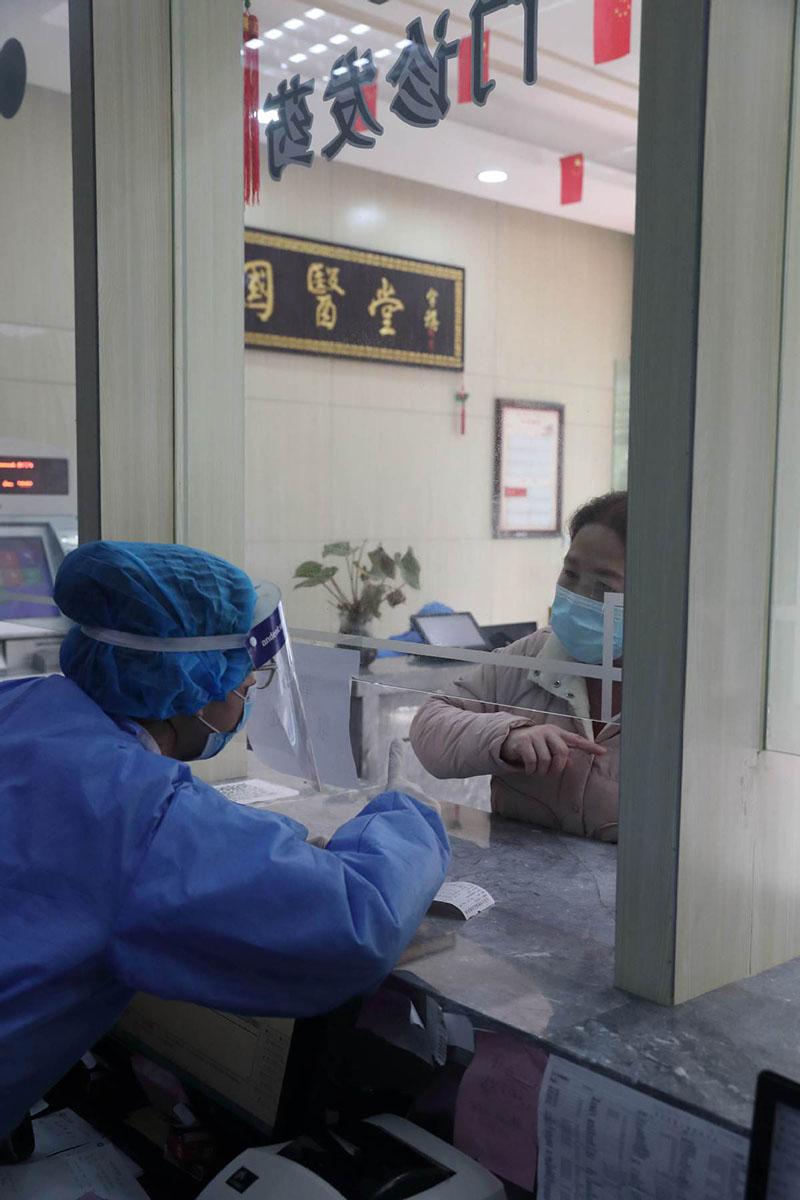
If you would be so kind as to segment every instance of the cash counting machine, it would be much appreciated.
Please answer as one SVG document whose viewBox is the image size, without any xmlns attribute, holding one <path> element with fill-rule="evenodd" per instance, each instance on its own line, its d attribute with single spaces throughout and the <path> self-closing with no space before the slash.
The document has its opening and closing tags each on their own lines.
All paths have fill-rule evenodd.
<svg viewBox="0 0 800 1200">
<path fill-rule="evenodd" d="M 483 1167 L 457 1149 L 396 1115 L 383 1115 L 330 1128 L 320 1134 L 299 1136 L 294 1141 L 269 1147 L 247 1149 L 233 1161 L 206 1187 L 197 1200 L 232 1200 L 240 1194 L 251 1200 L 352 1200 L 504 1200 L 505 1191 L 500 1181 Z"/>
<path fill-rule="evenodd" d="M 67 455 L 54 446 L 13 439 L 0 439 L 0 677 L 57 671 L 59 646 L 70 624 L 60 614 L 52 599 L 54 577 L 62 559 L 78 544 L 77 511 L 74 471 Z"/>
</svg>

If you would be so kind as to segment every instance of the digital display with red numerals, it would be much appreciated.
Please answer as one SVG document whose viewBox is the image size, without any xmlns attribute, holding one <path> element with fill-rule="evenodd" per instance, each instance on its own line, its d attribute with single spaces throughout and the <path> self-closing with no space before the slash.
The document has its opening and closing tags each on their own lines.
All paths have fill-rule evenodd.
<svg viewBox="0 0 800 1200">
<path fill-rule="evenodd" d="M 4 495 L 13 494 L 48 495 L 67 495 L 69 491 L 68 459 L 64 458 L 48 458 L 6 457 L 0 456 L 0 504 Z"/>
</svg>

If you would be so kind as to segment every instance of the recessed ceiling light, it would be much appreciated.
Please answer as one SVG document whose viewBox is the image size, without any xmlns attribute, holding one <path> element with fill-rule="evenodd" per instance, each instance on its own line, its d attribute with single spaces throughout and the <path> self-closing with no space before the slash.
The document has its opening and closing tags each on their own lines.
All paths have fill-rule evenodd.
<svg viewBox="0 0 800 1200">
<path fill-rule="evenodd" d="M 334 45 L 339 45 L 344 43 L 348 41 L 347 35 L 341 33 L 337 33 L 329 39 L 330 43 Z"/>
<path fill-rule="evenodd" d="M 405 39 L 396 43 L 396 48 L 401 50 L 404 49 L 412 44 L 410 40 Z"/>
<path fill-rule="evenodd" d="M 385 48 L 375 52 L 374 58 L 378 59 L 383 58 L 391 54 L 391 50 Z"/>
<path fill-rule="evenodd" d="M 289 57 L 289 62 L 294 63 L 299 63 L 305 61 L 307 57 L 304 53 L 298 53 Z"/>
<path fill-rule="evenodd" d="M 362 57 L 354 61 L 354 66 L 361 69 L 367 66 L 370 61 L 366 58 Z"/>
<path fill-rule="evenodd" d="M 324 75 L 323 78 L 323 82 L 327 83 L 328 82 L 330 81 L 330 76 L 328 75 Z"/>
<path fill-rule="evenodd" d="M 259 123 L 266 125 L 271 123 L 279 118 L 279 113 L 277 108 L 272 108 L 268 109 L 260 109 L 258 112 L 258 119 Z"/>
<path fill-rule="evenodd" d="M 284 27 L 290 30 L 296 30 L 302 27 L 304 23 L 303 21 L 297 18 L 291 18 L 283 22 Z"/>
<path fill-rule="evenodd" d="M 370 27 L 365 24 L 362 23 L 352 26 L 350 31 L 353 35 L 358 36 L 364 35 L 370 31 Z"/>
<path fill-rule="evenodd" d="M 319 54 L 327 51 L 328 48 L 326 44 L 322 43 L 317 43 L 309 48 L 309 53 Z"/>
<path fill-rule="evenodd" d="M 480 182 L 487 183 L 501 183 L 507 180 L 508 176 L 505 171 L 498 169 L 489 169 L 478 173 L 477 178 Z"/>
<path fill-rule="evenodd" d="M 304 15 L 310 20 L 317 20 L 325 16 L 325 10 L 315 7 L 306 11 Z"/>
<path fill-rule="evenodd" d="M 262 40 L 256 37 L 250 39 L 245 43 L 245 47 L 247 48 L 256 50 L 261 48 L 265 44 Z"/>
<path fill-rule="evenodd" d="M 276 28 L 274 28 L 269 30 L 263 35 L 266 39 L 271 40 L 275 40 L 281 38 L 283 35 L 283 31 Z"/>
<path fill-rule="evenodd" d="M 282 71 L 288 69 L 288 63 L 284 62 L 283 61 L 280 65 Z"/>
<path fill-rule="evenodd" d="M 333 69 L 333 74 L 339 76 L 348 73 L 348 68 L 344 67 L 339 67 Z"/>
</svg>

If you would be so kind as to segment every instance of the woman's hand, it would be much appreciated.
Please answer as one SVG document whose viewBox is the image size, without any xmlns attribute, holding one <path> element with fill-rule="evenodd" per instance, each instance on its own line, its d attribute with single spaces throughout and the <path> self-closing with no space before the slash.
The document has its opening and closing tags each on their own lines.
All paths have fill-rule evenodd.
<svg viewBox="0 0 800 1200">
<path fill-rule="evenodd" d="M 595 742 L 554 725 L 543 725 L 518 727 L 510 731 L 501 747 L 500 757 L 511 765 L 524 768 L 526 774 L 533 775 L 561 774 L 569 764 L 570 749 L 576 749 L 598 756 L 604 755 L 607 751 Z"/>
</svg>

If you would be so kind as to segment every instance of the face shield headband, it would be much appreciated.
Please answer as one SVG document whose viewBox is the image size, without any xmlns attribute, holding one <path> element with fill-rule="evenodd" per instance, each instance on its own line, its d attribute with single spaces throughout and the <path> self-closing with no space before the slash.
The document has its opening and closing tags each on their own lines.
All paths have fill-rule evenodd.
<svg viewBox="0 0 800 1200">
<path fill-rule="evenodd" d="M 91 626 L 80 626 L 82 633 L 89 638 L 112 646 L 153 653 L 213 652 L 247 649 L 257 677 L 253 707 L 247 727 L 249 745 L 264 765 L 278 771 L 310 780 L 319 788 L 320 782 L 282 606 L 280 590 L 273 583 L 256 584 L 257 600 L 252 628 L 246 633 L 193 637 L 156 637 Z"/>
</svg>

